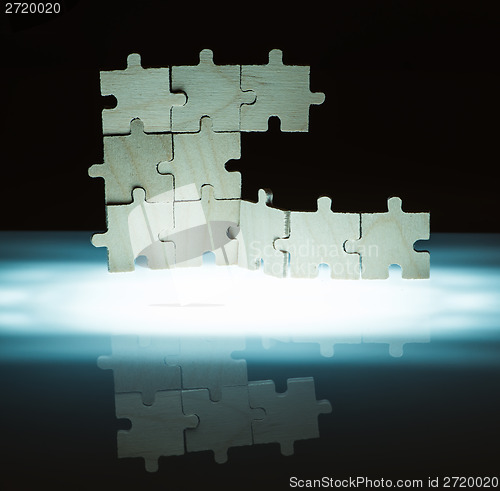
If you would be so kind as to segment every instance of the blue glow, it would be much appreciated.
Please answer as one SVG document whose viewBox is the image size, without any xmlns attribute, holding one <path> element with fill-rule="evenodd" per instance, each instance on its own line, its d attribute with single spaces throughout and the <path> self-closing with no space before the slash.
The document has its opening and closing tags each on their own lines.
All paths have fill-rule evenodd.
<svg viewBox="0 0 500 491">
<path fill-rule="evenodd" d="M 500 363 L 500 235 L 434 234 L 427 247 L 431 252 L 431 280 L 402 280 L 398 268 L 392 268 L 389 280 L 342 281 L 330 279 L 324 267 L 316 280 L 278 279 L 235 267 L 217 267 L 208 260 L 203 267 L 155 271 L 139 266 L 134 273 L 108 274 L 106 266 L 106 250 L 92 247 L 88 232 L 1 232 L 0 238 L 0 357 L 42 356 L 62 350 L 61 355 L 73 356 L 82 351 L 90 352 L 111 334 L 123 333 L 160 334 L 170 336 L 203 335 L 218 336 L 237 335 L 260 338 L 265 348 L 255 351 L 255 356 L 294 357 L 320 358 L 319 351 L 338 360 L 378 359 L 381 352 L 387 358 L 387 344 L 395 357 L 405 352 L 403 359 L 449 363 L 466 358 L 475 363 Z M 9 338 L 24 339 L 21 343 L 8 342 Z M 58 344 L 55 339 L 67 340 Z"/>
</svg>

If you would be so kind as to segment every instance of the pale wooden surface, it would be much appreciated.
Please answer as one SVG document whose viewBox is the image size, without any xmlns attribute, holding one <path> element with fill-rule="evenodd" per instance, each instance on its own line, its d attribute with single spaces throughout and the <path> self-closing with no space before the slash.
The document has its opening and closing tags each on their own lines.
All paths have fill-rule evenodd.
<svg viewBox="0 0 500 491">
<path fill-rule="evenodd" d="M 363 279 L 385 279 L 389 277 L 388 267 L 392 264 L 399 264 L 402 269 L 402 277 L 408 279 L 424 279 L 430 276 L 430 257 L 428 252 L 416 252 L 412 245 L 418 240 L 428 240 L 430 235 L 430 213 L 403 213 L 401 198 L 393 197 L 388 200 L 388 212 L 380 213 L 361 213 L 361 238 L 355 241 L 349 240 L 345 245 L 345 250 L 350 253 L 356 253 L 361 255 L 361 274 Z"/>
<path fill-rule="evenodd" d="M 172 128 L 174 132 L 198 132 L 200 118 L 206 115 L 212 118 L 214 131 L 221 132 L 240 131 L 240 105 L 255 102 L 255 94 L 251 91 L 242 91 L 240 85 L 240 65 L 214 65 L 212 51 L 206 48 L 200 52 L 200 63 L 195 66 L 172 66 L 172 91 L 177 92 L 184 92 L 188 98 L 187 103 L 182 107 L 174 107 L 172 111 Z"/>
<path fill-rule="evenodd" d="M 181 366 L 165 365 L 165 357 L 179 352 L 179 339 L 162 336 L 158 336 L 149 341 L 147 345 L 141 344 L 137 335 L 113 335 L 111 339 L 111 354 L 98 357 L 97 363 L 100 369 L 113 369 L 114 389 L 116 393 L 140 392 L 144 405 L 153 405 L 157 391 L 178 389 L 182 389 Z"/>
<path fill-rule="evenodd" d="M 169 390 L 167 391 L 157 391 L 153 405 L 147 406 L 143 404 L 139 393 L 125 393 L 115 394 L 116 418 L 126 418 L 131 420 L 132 425 L 130 430 L 119 430 L 117 434 L 117 449 L 119 458 L 136 457 L 144 457 L 146 470 L 153 472 L 158 470 L 158 458 L 162 456 L 181 455 L 185 453 L 184 440 L 184 430 L 188 428 L 195 428 L 199 423 L 197 415 L 183 412 L 181 390 Z"/>
<path fill-rule="evenodd" d="M 290 271 L 292 277 L 303 278 L 315 278 L 318 274 L 318 266 L 323 263 L 330 266 L 331 277 L 337 279 L 359 279 L 359 256 L 347 254 L 344 249 L 344 241 L 359 238 L 360 234 L 360 215 L 355 213 L 334 213 L 331 209 L 331 199 L 327 197 L 320 197 L 317 202 L 318 208 L 316 212 L 305 212 L 291 211 L 290 216 L 290 237 L 286 239 L 279 239 L 275 241 L 275 249 L 290 252 Z"/>
<path fill-rule="evenodd" d="M 133 203 L 123 205 L 106 205 L 108 231 L 102 234 L 95 234 L 92 238 L 92 242 L 95 247 L 108 247 L 108 267 L 110 272 L 120 272 L 131 271 L 135 269 L 134 261 L 138 256 L 143 255 L 147 257 L 149 267 L 153 269 L 169 268 L 175 262 L 175 251 L 172 244 L 160 242 L 159 233 L 166 228 L 173 228 L 173 203 L 164 202 L 160 203 L 149 203 L 145 201 L 145 191 L 141 188 L 135 188 L 133 192 Z"/>
<path fill-rule="evenodd" d="M 279 442 L 282 455 L 290 455 L 294 453 L 294 441 L 319 437 L 318 420 L 319 414 L 332 412 L 332 407 L 328 400 L 316 400 L 314 380 L 312 377 L 287 379 L 287 391 L 283 393 L 276 393 L 274 382 L 269 380 L 250 382 L 248 386 L 250 407 L 255 408 L 263 408 L 265 412 L 265 417 L 252 422 L 252 427 L 254 443 L 259 444 Z"/>
<path fill-rule="evenodd" d="M 360 344 L 362 341 L 362 333 L 361 329 L 354 326 L 349 326 L 349 330 L 344 330 L 341 332 L 336 333 L 333 327 L 328 335 L 310 335 L 306 334 L 302 335 L 284 336 L 275 336 L 271 338 L 266 338 L 261 341 L 265 349 L 269 349 L 278 341 L 284 343 L 300 343 L 315 344 L 319 345 L 319 351 L 322 357 L 330 357 L 334 356 L 335 350 L 335 346 L 339 344 Z"/>
<path fill-rule="evenodd" d="M 89 177 L 104 177 L 105 187 L 105 204 L 127 204 L 132 202 L 132 190 L 137 187 L 145 189 L 147 202 L 174 201 L 173 179 L 172 175 L 159 175 L 157 168 L 159 162 L 172 159 L 172 134 L 146 134 L 143 129 L 143 122 L 139 119 L 134 119 L 130 124 L 131 135 L 115 136 L 104 136 L 103 140 L 104 156 L 104 163 L 92 165 L 89 169 Z"/>
<path fill-rule="evenodd" d="M 130 121 L 135 118 L 140 118 L 144 123 L 144 131 L 149 132 L 166 132 L 171 131 L 171 106 L 182 106 L 187 101 L 185 93 L 170 93 L 170 71 L 169 67 L 142 69 L 140 54 L 134 53 L 128 56 L 126 70 L 100 71 L 101 91 L 101 96 L 112 95 L 117 98 L 117 106 L 112 109 L 104 109 L 102 113 L 103 135 L 118 134 L 127 134 L 130 130 Z"/>
<path fill-rule="evenodd" d="M 213 122 L 211 118 L 205 117 L 198 124 L 198 133 L 173 134 L 173 141 L 174 152 L 172 160 L 159 163 L 158 170 L 161 174 L 169 174 L 173 175 L 175 189 L 174 194 L 175 201 L 191 201 L 200 199 L 201 187 L 206 184 L 213 185 L 216 199 L 235 199 L 241 197 L 241 174 L 237 172 L 228 172 L 225 168 L 225 164 L 232 159 L 239 159 L 241 151 L 240 132 L 217 133 L 213 131 Z"/>
<path fill-rule="evenodd" d="M 288 212 L 271 207 L 272 201 L 272 192 L 260 189 L 258 195 L 258 202 L 254 203 L 246 201 L 241 201 L 240 213 L 239 232 L 237 236 L 238 244 L 238 265 L 251 270 L 259 269 L 262 259 L 264 273 L 278 277 L 286 277 L 287 257 L 286 253 L 275 249 L 273 244 L 275 240 L 281 237 L 287 237 L 289 233 L 288 226 Z"/>
<path fill-rule="evenodd" d="M 325 99 L 324 93 L 311 93 L 309 85 L 310 66 L 294 66 L 284 65 L 282 61 L 282 50 L 275 49 L 269 52 L 269 61 L 267 65 L 241 65 L 241 89 L 246 90 L 253 90 L 256 94 L 256 100 L 254 104 L 241 106 L 241 131 L 267 131 L 269 116 L 279 116 L 281 123 L 281 131 L 308 131 L 309 121 L 309 106 L 323 103 Z"/>
<path fill-rule="evenodd" d="M 233 352 L 245 350 L 246 346 L 245 336 L 238 337 L 230 336 L 182 336 L 179 341 L 180 350 L 178 354 L 169 355 L 165 357 L 165 362 L 173 368 L 180 366 L 182 370 L 182 389 L 196 389 L 203 388 L 209 390 L 210 399 L 214 401 L 222 400 L 222 387 L 235 386 L 246 386 L 248 382 L 246 359 L 236 359 L 231 356 Z"/>
<path fill-rule="evenodd" d="M 264 417 L 264 410 L 250 408 L 248 394 L 248 385 L 230 387 L 223 387 L 220 401 L 216 402 L 210 401 L 208 390 L 182 390 L 182 400 L 184 412 L 188 414 L 196 414 L 199 418 L 199 425 L 194 429 L 187 429 L 185 433 L 187 451 L 192 452 L 208 450 L 213 450 L 216 463 L 223 463 L 227 461 L 227 452 L 230 447 L 252 445 L 252 420 Z"/>
<path fill-rule="evenodd" d="M 118 103 L 116 109 L 103 109 L 104 163 L 91 166 L 89 176 L 105 178 L 105 195 L 109 232 L 93 236 L 95 246 L 108 246 L 110 271 L 131 271 L 137 255 L 145 255 L 151 268 L 202 265 L 202 252 L 209 250 L 215 252 L 217 264 L 236 264 L 251 269 L 257 268 L 263 259 L 265 273 L 280 277 L 286 276 L 289 252 L 291 277 L 309 278 L 317 276 L 318 264 L 329 264 L 332 278 L 347 279 L 368 278 L 387 278 L 389 264 L 401 264 L 404 278 L 429 278 L 429 253 L 413 251 L 413 242 L 429 238 L 429 213 L 403 213 L 399 197 L 388 200 L 388 213 L 333 213 L 330 198 L 319 198 L 317 212 L 285 211 L 271 207 L 271 196 L 260 191 L 258 204 L 241 201 L 241 173 L 226 171 L 225 166 L 229 160 L 241 158 L 241 131 L 266 131 L 270 115 L 280 117 L 281 131 L 308 131 L 310 105 L 323 103 L 326 95 L 310 91 L 310 67 L 283 64 L 283 52 L 278 49 L 270 50 L 268 63 L 263 65 L 215 65 L 212 50 L 203 49 L 198 65 L 143 69 L 139 54 L 128 55 L 126 70 L 101 71 L 101 94 L 116 96 Z M 238 240 L 230 240 L 227 235 L 230 225 L 239 226 Z M 132 195 L 133 188 L 146 190 Z"/>
<path fill-rule="evenodd" d="M 217 200 L 214 196 L 214 187 L 206 185 L 202 187 L 202 200 L 174 202 L 175 227 L 166 228 L 161 231 L 160 239 L 165 242 L 173 242 L 175 246 L 175 267 L 181 267 L 202 266 L 202 256 L 204 252 L 210 251 L 214 252 L 216 264 L 221 265 L 230 265 L 237 264 L 238 252 L 238 240 L 228 238 L 228 229 L 237 225 L 239 221 L 240 207 L 240 200 Z"/>
</svg>

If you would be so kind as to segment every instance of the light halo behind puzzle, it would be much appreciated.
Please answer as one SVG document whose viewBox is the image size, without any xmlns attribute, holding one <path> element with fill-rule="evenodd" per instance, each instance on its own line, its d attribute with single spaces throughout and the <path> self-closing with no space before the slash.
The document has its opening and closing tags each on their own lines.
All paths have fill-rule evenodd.
<svg viewBox="0 0 500 491">
<path fill-rule="evenodd" d="M 214 251 L 219 265 L 237 265 L 249 269 L 257 269 L 263 261 L 264 273 L 277 277 L 317 277 L 319 264 L 328 264 L 333 279 L 386 279 L 390 264 L 400 264 L 403 278 L 429 278 L 430 260 L 428 251 L 414 251 L 415 241 L 429 239 L 429 213 L 404 213 L 400 198 L 390 197 L 386 213 L 343 213 L 332 210 L 330 197 L 319 197 L 317 211 L 280 210 L 272 206 L 272 191 L 260 189 L 258 203 L 241 200 L 241 173 L 226 171 L 227 161 L 241 157 L 241 132 L 268 130 L 268 117 L 278 116 L 281 131 L 302 132 L 309 130 L 309 107 L 324 103 L 325 94 L 311 92 L 309 85 L 310 67 L 284 65 L 282 50 L 271 49 L 268 63 L 263 65 L 216 65 L 212 50 L 203 49 L 198 65 L 155 68 L 142 68 L 140 54 L 128 55 L 126 70 L 101 71 L 101 95 L 115 95 L 118 104 L 112 109 L 103 109 L 104 162 L 90 167 L 89 176 L 104 178 L 107 232 L 93 235 L 92 242 L 96 247 L 107 247 L 109 272 L 133 271 L 136 257 L 145 256 L 152 269 L 201 266 L 203 252 Z"/>
</svg>

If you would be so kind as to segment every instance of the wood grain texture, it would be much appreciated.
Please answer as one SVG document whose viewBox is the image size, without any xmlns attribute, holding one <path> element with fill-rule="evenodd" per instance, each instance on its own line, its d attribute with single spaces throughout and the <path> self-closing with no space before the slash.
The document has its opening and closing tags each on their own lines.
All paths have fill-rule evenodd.
<svg viewBox="0 0 500 491">
<path fill-rule="evenodd" d="M 92 238 L 93 245 L 97 247 L 108 247 L 108 268 L 110 272 L 120 272 L 131 271 L 135 269 L 134 260 L 141 255 L 147 256 L 148 266 L 152 269 L 161 269 L 171 267 L 175 260 L 175 250 L 172 244 L 159 241 L 159 233 L 166 228 L 173 228 L 173 203 L 164 202 L 160 203 L 149 203 L 145 201 L 145 191 L 141 188 L 135 188 L 133 192 L 133 203 L 123 205 L 106 205 L 108 231 L 102 234 L 95 234 Z"/>
<path fill-rule="evenodd" d="M 130 121 L 135 118 L 140 118 L 143 122 L 145 132 L 166 132 L 171 131 L 171 106 L 182 106 L 187 101 L 185 93 L 170 93 L 170 71 L 169 67 L 143 69 L 141 65 L 140 54 L 134 53 L 128 56 L 126 70 L 100 71 L 101 96 L 114 95 L 117 100 L 117 106 L 112 109 L 104 109 L 102 113 L 103 135 L 118 134 L 127 134 L 130 130 Z"/>
<path fill-rule="evenodd" d="M 202 200 L 174 202 L 175 227 L 165 228 L 160 235 L 160 239 L 165 242 L 171 242 L 175 244 L 175 267 L 182 267 L 201 266 L 203 261 L 202 257 L 204 252 L 211 251 L 215 254 L 216 265 L 230 265 L 237 264 L 238 250 L 238 241 L 228 237 L 228 228 L 238 226 L 240 210 L 240 200 L 217 200 L 214 196 L 214 187 L 206 185 L 202 187 Z"/>
<path fill-rule="evenodd" d="M 132 422 L 131 430 L 119 430 L 117 434 L 117 449 L 119 458 L 136 457 L 144 457 L 146 470 L 150 472 L 158 471 L 158 459 L 162 456 L 181 455 L 185 453 L 184 438 L 184 430 L 188 428 L 195 428 L 198 424 L 198 417 L 193 413 L 185 414 L 183 410 L 181 391 L 175 390 L 157 391 L 153 405 L 147 406 L 143 404 L 139 393 L 125 393 L 115 394 L 116 418 L 126 418 Z"/>
<path fill-rule="evenodd" d="M 283 393 L 276 393 L 274 382 L 269 380 L 250 382 L 248 386 L 250 406 L 254 408 L 262 408 L 265 412 L 265 417 L 252 422 L 254 444 L 279 442 L 282 455 L 292 455 L 294 451 L 294 441 L 319 437 L 318 420 L 319 414 L 332 412 L 332 407 L 328 400 L 316 400 L 314 379 L 310 377 L 287 379 L 287 391 Z"/>
<path fill-rule="evenodd" d="M 124 393 L 137 392 L 141 394 L 143 405 L 153 405 L 157 391 L 178 389 L 182 389 L 181 371 L 180 366 L 165 365 L 165 356 L 174 353 L 178 353 L 179 347 L 178 339 L 159 336 L 155 337 L 145 346 L 140 343 L 139 336 L 122 334 L 111 336 L 111 354 L 99 357 L 97 363 L 100 369 L 113 369 L 114 393 Z"/>
<path fill-rule="evenodd" d="M 269 62 L 265 65 L 241 65 L 241 89 L 246 90 L 253 90 L 256 94 L 256 100 L 252 105 L 241 105 L 241 131 L 267 131 L 269 116 L 279 116 L 281 123 L 281 131 L 287 131 L 307 132 L 309 125 L 309 105 L 314 104 L 322 104 L 325 99 L 324 93 L 311 93 L 309 85 L 310 66 L 294 66 L 284 65 L 282 61 L 283 54 L 281 50 L 275 49 L 269 52 Z"/>
<path fill-rule="evenodd" d="M 233 352 L 245 350 L 246 346 L 245 337 L 222 336 L 182 336 L 179 343 L 180 349 L 178 354 L 165 356 L 165 362 L 173 368 L 179 365 L 182 369 L 182 389 L 209 389 L 210 400 L 217 401 L 222 398 L 222 388 L 230 386 L 246 386 L 248 382 L 247 367 L 245 359 L 235 359 L 231 356 Z"/>
<path fill-rule="evenodd" d="M 216 199 L 236 199 L 241 197 L 241 174 L 237 172 L 230 172 L 225 169 L 225 164 L 232 159 L 239 159 L 241 154 L 240 132 L 217 133 L 213 131 L 213 122 L 211 118 L 205 117 L 198 122 L 198 132 L 194 133 L 173 134 L 173 141 L 174 152 L 172 160 L 159 163 L 158 170 L 161 174 L 172 174 L 174 181 L 174 201 L 192 201 L 200 199 L 202 185 L 209 184 L 213 186 Z"/>
<path fill-rule="evenodd" d="M 239 232 L 237 236 L 238 244 L 238 265 L 251 270 L 259 269 L 262 259 L 264 272 L 273 276 L 280 277 L 286 276 L 287 264 L 287 254 L 275 249 L 273 244 L 276 239 L 288 236 L 288 212 L 272 207 L 272 193 L 260 188 L 257 203 L 241 201 L 240 213 Z"/>
<path fill-rule="evenodd" d="M 359 240 L 349 240 L 345 245 L 345 251 L 360 254 L 361 258 L 361 274 L 363 279 L 385 279 L 389 277 L 389 265 L 398 264 L 402 269 L 402 277 L 406 279 L 424 279 L 430 277 L 430 257 L 428 252 L 415 252 L 413 245 L 417 240 L 428 240 L 430 235 L 430 213 L 403 213 L 401 198 L 393 197 L 388 200 L 388 212 L 380 213 L 361 213 L 361 236 Z"/>
<path fill-rule="evenodd" d="M 227 461 L 227 452 L 230 447 L 252 445 L 252 420 L 264 417 L 263 409 L 254 409 L 250 407 L 249 402 L 247 385 L 242 386 L 226 387 L 221 388 L 222 395 L 220 401 L 216 402 L 211 401 L 207 390 L 182 390 L 182 400 L 184 412 L 196 414 L 199 418 L 199 425 L 193 430 L 187 429 L 185 433 L 187 451 L 192 452 L 208 450 L 213 450 L 216 463 L 223 463 Z"/>
<path fill-rule="evenodd" d="M 188 98 L 187 103 L 182 107 L 174 107 L 172 113 L 172 128 L 174 132 L 198 132 L 200 118 L 206 115 L 212 118 L 214 131 L 221 132 L 240 131 L 240 105 L 255 102 L 255 94 L 251 91 L 242 91 L 240 85 L 240 65 L 215 65 L 213 61 L 213 54 L 211 50 L 205 49 L 200 52 L 200 63 L 195 66 L 172 66 L 172 90 L 176 92 L 180 91 L 186 93 Z"/>
<path fill-rule="evenodd" d="M 172 175 L 159 175 L 157 168 L 159 162 L 172 159 L 172 134 L 146 134 L 141 119 L 134 119 L 130 124 L 130 135 L 116 136 L 104 136 L 103 140 L 104 156 L 104 163 L 94 165 L 89 168 L 89 177 L 104 177 L 105 187 L 105 204 L 127 204 L 132 202 L 132 190 L 137 187 L 144 188 L 147 202 L 172 202 L 174 197 Z"/>
<path fill-rule="evenodd" d="M 360 215 L 355 213 L 334 213 L 331 209 L 331 199 L 327 197 L 320 197 L 317 202 L 318 208 L 316 212 L 307 212 L 291 211 L 290 216 L 290 237 L 286 239 L 279 239 L 275 241 L 275 248 L 290 253 L 290 271 L 292 277 L 303 278 L 313 278 L 317 276 L 319 264 L 326 264 L 330 266 L 331 277 L 335 279 L 359 279 L 359 256 L 347 254 L 344 249 L 344 242 L 349 239 L 355 239 L 360 237 Z"/>
</svg>

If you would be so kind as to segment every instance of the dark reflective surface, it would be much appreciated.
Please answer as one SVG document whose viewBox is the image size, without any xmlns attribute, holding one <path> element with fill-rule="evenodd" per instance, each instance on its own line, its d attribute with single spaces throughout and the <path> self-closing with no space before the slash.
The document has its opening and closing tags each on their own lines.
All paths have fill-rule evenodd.
<svg viewBox="0 0 500 491">
<path fill-rule="evenodd" d="M 434 235 L 428 245 L 432 261 L 430 281 L 401 281 L 395 269 L 387 282 L 326 282 L 326 274 L 307 282 L 269 279 L 260 274 L 210 265 L 176 272 L 152 272 L 141 267 L 131 274 L 111 275 L 106 271 L 105 251 L 92 248 L 87 233 L 19 233 L 0 234 L 0 316 L 1 398 L 3 469 L 1 480 L 10 489 L 23 489 L 45 483 L 59 489 L 126 489 L 150 487 L 161 489 L 202 489 L 211 485 L 224 489 L 287 489 L 291 475 L 304 479 L 359 476 L 410 479 L 449 475 L 484 476 L 499 475 L 497 443 L 500 432 L 498 417 L 500 406 L 500 238 L 492 235 Z M 188 339 L 183 348 L 168 349 L 162 360 L 171 359 L 163 367 L 190 366 L 191 383 L 170 390 L 197 391 L 211 375 L 213 388 L 238 366 L 246 380 L 231 381 L 229 386 L 244 387 L 253 382 L 273 380 L 277 391 L 287 389 L 287 379 L 313 377 L 316 400 L 329 400 L 333 412 L 318 415 L 319 438 L 301 439 L 294 444 L 294 455 L 282 456 L 278 442 L 230 446 L 227 464 L 215 463 L 213 451 L 196 450 L 159 459 L 159 472 L 148 473 L 141 458 L 117 458 L 117 430 L 131 430 L 130 422 L 115 419 L 116 371 L 99 369 L 97 359 L 112 353 L 115 336 L 138 335 L 143 346 L 165 330 L 176 339 Z M 226 370 L 209 372 L 217 363 L 217 355 L 209 361 L 195 342 L 207 336 L 222 343 Z M 233 346 L 231 339 L 236 334 L 241 340 Z M 171 362 L 181 352 L 183 362 Z M 191 393 L 191 400 L 206 396 Z"/>
</svg>

